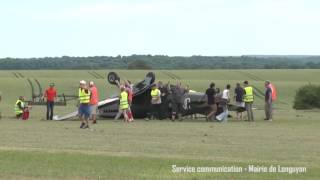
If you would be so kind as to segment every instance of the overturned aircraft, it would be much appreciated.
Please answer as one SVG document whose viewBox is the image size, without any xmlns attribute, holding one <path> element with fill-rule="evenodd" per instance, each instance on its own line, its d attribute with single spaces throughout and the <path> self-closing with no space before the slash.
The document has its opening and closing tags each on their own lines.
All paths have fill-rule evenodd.
<svg viewBox="0 0 320 180">
<path fill-rule="evenodd" d="M 135 118 L 139 119 L 148 117 L 150 111 L 151 105 L 151 96 L 150 96 L 152 84 L 155 83 L 155 75 L 153 72 L 149 72 L 143 80 L 133 85 L 133 99 L 131 107 L 131 110 Z M 183 95 L 181 114 L 183 116 L 187 116 L 195 114 L 199 114 L 204 115 L 208 114 L 211 110 L 207 103 L 207 98 L 205 93 L 199 92 L 189 91 Z M 119 106 L 119 97 L 117 96 L 112 98 L 107 99 L 98 103 L 98 116 L 105 118 L 114 118 L 118 112 Z M 167 98 L 167 100 L 161 104 L 162 114 L 162 119 L 169 118 L 171 117 L 170 104 L 170 98 Z M 110 72 L 107 77 L 108 82 L 113 85 L 117 85 L 116 81 L 118 80 L 120 83 L 120 77 L 114 72 Z M 66 120 L 77 116 L 78 112 L 76 110 L 75 112 L 62 116 L 55 116 L 53 120 Z M 236 107 L 232 105 L 228 105 L 230 110 L 235 110 Z M 170 89 L 174 90 L 178 86 L 170 85 Z M 171 95 L 174 96 L 174 94 Z"/>
</svg>

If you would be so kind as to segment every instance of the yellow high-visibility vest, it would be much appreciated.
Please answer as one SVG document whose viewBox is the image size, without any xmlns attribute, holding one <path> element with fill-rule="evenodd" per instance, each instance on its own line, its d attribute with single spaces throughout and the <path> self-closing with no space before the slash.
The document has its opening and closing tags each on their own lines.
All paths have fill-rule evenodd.
<svg viewBox="0 0 320 180">
<path fill-rule="evenodd" d="M 24 102 L 19 99 L 19 100 L 16 101 L 14 109 L 16 115 L 23 113 L 23 110 L 19 108 L 18 104 L 21 103 L 21 107 L 23 108 L 24 106 Z"/>
<path fill-rule="evenodd" d="M 120 97 L 120 109 L 128 109 L 129 105 L 128 100 L 128 93 L 126 91 L 122 91 L 124 92 L 121 92 Z"/>
<path fill-rule="evenodd" d="M 88 93 L 85 92 L 85 89 L 79 88 L 79 98 L 80 104 L 86 104 L 90 102 L 90 97 L 91 93 L 88 89 Z"/>
<path fill-rule="evenodd" d="M 253 88 L 250 86 L 244 88 L 245 92 L 244 99 L 243 98 L 244 102 L 253 102 L 254 100 Z"/>
<path fill-rule="evenodd" d="M 153 98 L 158 97 L 160 93 L 161 93 L 159 89 L 153 89 L 151 92 L 152 99 Z"/>
</svg>

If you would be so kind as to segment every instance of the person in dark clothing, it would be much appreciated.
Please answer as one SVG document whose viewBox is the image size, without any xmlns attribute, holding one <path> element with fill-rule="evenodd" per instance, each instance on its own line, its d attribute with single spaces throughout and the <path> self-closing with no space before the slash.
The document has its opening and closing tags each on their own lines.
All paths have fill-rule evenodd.
<svg viewBox="0 0 320 180">
<path fill-rule="evenodd" d="M 236 86 L 234 93 L 234 99 L 236 102 L 237 110 L 236 114 L 237 118 L 237 120 L 241 120 L 243 119 L 242 112 L 245 111 L 245 104 L 243 100 L 243 97 L 245 93 L 243 88 L 241 87 L 240 83 L 237 83 Z"/>
<path fill-rule="evenodd" d="M 170 85 L 166 84 L 163 84 L 162 81 L 159 81 L 158 84 L 158 89 L 160 90 L 161 94 L 161 102 L 162 102 L 160 107 L 159 118 L 160 120 L 164 119 L 168 117 L 168 112 L 169 100 L 168 96 L 169 98 L 169 90 L 168 86 Z"/>
<path fill-rule="evenodd" d="M 216 88 L 215 91 L 216 92 L 215 97 L 215 103 L 217 107 L 217 109 L 215 115 L 216 116 L 222 113 L 223 111 L 223 107 L 221 105 L 222 97 L 222 93 L 220 92 L 220 88 Z"/>
<path fill-rule="evenodd" d="M 215 84 L 213 83 L 211 83 L 209 88 L 206 90 L 207 100 L 207 104 L 209 105 L 211 109 L 209 113 L 206 118 L 207 121 L 212 120 L 212 117 L 213 119 L 215 115 L 217 110 L 217 105 L 215 101 L 215 97 L 216 93 L 215 88 Z"/>
<path fill-rule="evenodd" d="M 184 97 L 185 90 L 184 89 L 181 85 L 181 83 L 177 83 L 176 87 L 172 89 L 172 121 L 176 121 L 175 120 L 177 116 L 180 121 L 183 120 L 181 119 Z"/>
<path fill-rule="evenodd" d="M 266 118 L 264 120 L 272 121 L 272 90 L 270 86 L 270 82 L 268 81 L 266 81 L 265 84 L 266 91 L 265 92 L 265 112 Z"/>
</svg>

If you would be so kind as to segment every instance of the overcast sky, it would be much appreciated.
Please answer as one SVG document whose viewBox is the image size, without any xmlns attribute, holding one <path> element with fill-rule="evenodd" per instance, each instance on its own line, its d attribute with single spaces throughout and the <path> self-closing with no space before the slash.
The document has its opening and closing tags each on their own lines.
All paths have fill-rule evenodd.
<svg viewBox="0 0 320 180">
<path fill-rule="evenodd" d="M 286 55 L 290 54 L 307 55 L 320 55 L 320 1 L 316 0 L 51 0 L 2 0 L 0 4 L 0 57 L 36 57 L 69 55 L 70 56 L 96 56 L 105 55 L 109 56 L 139 54 L 166 55 L 174 56 L 209 55 L 242 55 L 253 54 Z"/>
</svg>

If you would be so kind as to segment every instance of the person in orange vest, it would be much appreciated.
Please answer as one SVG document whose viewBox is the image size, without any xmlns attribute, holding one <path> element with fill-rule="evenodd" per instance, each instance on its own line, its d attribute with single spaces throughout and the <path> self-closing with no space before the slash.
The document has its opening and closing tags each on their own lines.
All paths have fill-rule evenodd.
<svg viewBox="0 0 320 180">
<path fill-rule="evenodd" d="M 266 87 L 265 94 L 265 114 L 266 118 L 263 120 L 272 121 L 273 115 L 273 111 L 272 106 L 274 98 L 275 90 L 275 88 L 273 91 L 273 89 L 270 82 L 268 81 L 266 81 L 265 84 L 265 89 Z"/>
<path fill-rule="evenodd" d="M 90 81 L 89 84 L 90 91 L 91 93 L 90 101 L 89 105 L 90 103 L 90 108 L 91 112 L 90 119 L 91 119 L 93 124 L 96 124 L 97 122 L 96 118 L 97 114 L 97 108 L 99 100 L 99 96 L 98 91 L 96 87 L 96 86 L 93 81 Z"/>
</svg>

